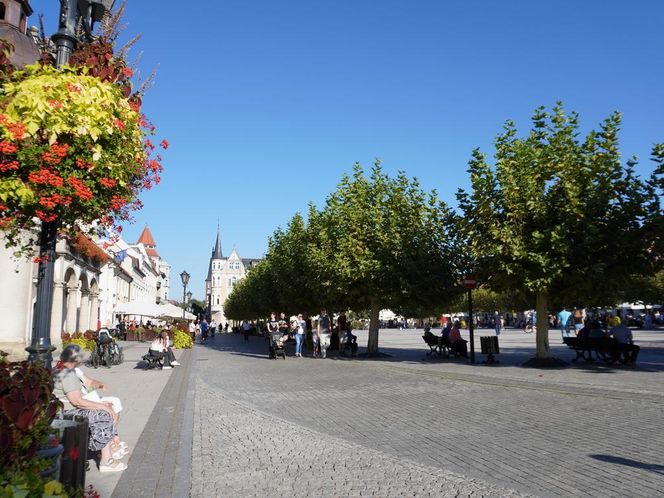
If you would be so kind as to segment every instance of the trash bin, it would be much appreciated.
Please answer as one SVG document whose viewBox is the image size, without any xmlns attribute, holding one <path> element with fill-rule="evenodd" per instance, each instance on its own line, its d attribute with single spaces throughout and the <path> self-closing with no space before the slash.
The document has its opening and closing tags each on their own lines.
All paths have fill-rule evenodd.
<svg viewBox="0 0 664 498">
<path fill-rule="evenodd" d="M 499 353 L 499 344 L 497 336 L 480 336 L 481 350 L 482 354 L 488 355 L 487 360 L 482 363 L 490 364 L 499 363 L 495 358 L 494 355 Z"/>
<path fill-rule="evenodd" d="M 89 430 L 88 421 L 86 417 L 65 414 L 62 418 L 54 419 L 50 426 L 61 431 L 61 442 L 64 447 L 64 451 L 62 456 L 60 470 L 60 482 L 69 487 L 83 489 L 85 486 L 85 481 L 87 457 Z"/>
</svg>

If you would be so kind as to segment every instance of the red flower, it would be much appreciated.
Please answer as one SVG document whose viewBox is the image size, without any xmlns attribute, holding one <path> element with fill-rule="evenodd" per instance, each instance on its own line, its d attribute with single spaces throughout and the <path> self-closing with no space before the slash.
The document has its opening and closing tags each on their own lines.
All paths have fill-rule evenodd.
<svg viewBox="0 0 664 498">
<path fill-rule="evenodd" d="M 111 209 L 115 211 L 119 211 L 121 208 L 125 206 L 127 201 L 123 198 L 117 195 L 113 195 L 110 204 Z"/>
<path fill-rule="evenodd" d="M 62 102 L 58 100 L 50 100 L 49 103 L 50 106 L 57 109 L 61 109 L 62 107 Z"/>
<path fill-rule="evenodd" d="M 122 73 L 125 77 L 130 78 L 133 76 L 133 72 L 131 68 L 126 67 L 122 69 Z"/>
<path fill-rule="evenodd" d="M 57 215 L 52 213 L 49 214 L 42 211 L 37 210 L 35 213 L 40 220 L 44 222 L 49 222 L 54 221 L 57 219 Z"/>
<path fill-rule="evenodd" d="M 165 150 L 168 149 L 169 145 L 169 142 L 165 139 L 163 139 L 160 144 Z"/>
<path fill-rule="evenodd" d="M 69 148 L 69 144 L 62 144 L 54 143 L 49 151 L 44 152 L 42 156 L 43 160 L 47 163 L 52 165 L 56 165 L 60 163 L 62 159 L 66 156 Z"/>
<path fill-rule="evenodd" d="M 14 140 L 21 140 L 25 134 L 26 128 L 24 124 L 20 123 L 7 123 L 7 127 Z"/>
<path fill-rule="evenodd" d="M 117 184 L 117 180 L 110 178 L 104 177 L 100 179 L 100 184 L 105 187 L 108 188 L 112 188 Z"/>
<path fill-rule="evenodd" d="M 66 87 L 70 92 L 79 93 L 81 92 L 81 88 L 77 85 L 71 83 L 67 83 Z"/>
<path fill-rule="evenodd" d="M 77 158 L 76 161 L 76 166 L 81 169 L 89 170 L 92 166 L 92 164 L 87 162 L 84 160 L 80 158 Z"/>
<path fill-rule="evenodd" d="M 17 146 L 7 141 L 2 140 L 4 141 L 0 141 L 0 153 L 8 154 L 12 154 L 16 152 L 17 152 Z"/>
<path fill-rule="evenodd" d="M 3 162 L 0 163 L 0 172 L 5 172 L 14 170 L 18 170 L 19 166 L 19 165 L 18 161 L 14 160 L 13 161 Z"/>
<path fill-rule="evenodd" d="M 77 196 L 84 200 L 91 200 L 93 197 L 93 193 L 84 181 L 73 176 L 68 179 L 69 185 L 73 188 Z"/>
<path fill-rule="evenodd" d="M 33 183 L 38 184 L 45 184 L 53 186 L 58 188 L 63 186 L 64 180 L 58 175 L 47 168 L 43 168 L 36 172 L 30 172 L 28 176 L 28 180 Z"/>
<path fill-rule="evenodd" d="M 125 130 L 125 123 L 121 120 L 116 118 L 113 121 L 114 126 L 120 130 L 123 131 Z"/>
</svg>

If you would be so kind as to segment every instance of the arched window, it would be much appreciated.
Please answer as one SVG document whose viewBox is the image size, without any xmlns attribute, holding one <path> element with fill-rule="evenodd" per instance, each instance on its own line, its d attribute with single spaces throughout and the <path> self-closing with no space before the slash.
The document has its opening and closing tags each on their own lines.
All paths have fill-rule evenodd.
<svg viewBox="0 0 664 498">
<path fill-rule="evenodd" d="M 21 33 L 26 33 L 27 25 L 27 17 L 23 14 L 21 14 L 19 29 Z"/>
<path fill-rule="evenodd" d="M 0 20 L 5 20 L 6 11 L 6 7 L 4 3 L 4 2 L 0 2 Z"/>
</svg>

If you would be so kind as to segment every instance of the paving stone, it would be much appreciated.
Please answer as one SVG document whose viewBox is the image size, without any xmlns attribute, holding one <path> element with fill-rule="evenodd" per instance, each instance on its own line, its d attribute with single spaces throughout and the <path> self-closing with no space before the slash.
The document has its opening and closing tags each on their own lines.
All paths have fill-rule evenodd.
<svg viewBox="0 0 664 498">
<path fill-rule="evenodd" d="M 267 361 L 264 342 L 254 338 L 248 345 L 234 335 L 221 335 L 214 346 L 198 347 L 195 353 L 211 360 L 195 363 L 196 386 L 192 459 L 192 497 L 207 489 L 226 490 L 225 496 L 345 496 L 377 494 L 384 496 L 516 496 L 523 493 L 544 496 L 596 495 L 607 496 L 656 496 L 664 487 L 661 451 L 664 435 L 659 429 L 664 409 L 658 378 L 647 372 L 635 396 L 630 395 L 640 372 L 619 372 L 625 382 L 612 381 L 606 390 L 600 380 L 576 382 L 579 371 L 557 372 L 550 383 L 534 376 L 530 369 L 502 370 L 478 367 L 468 374 L 467 366 L 459 366 L 464 373 L 437 370 L 429 362 L 318 360 L 288 357 L 286 361 Z M 633 493 L 637 490 L 653 490 L 647 495 Z"/>
</svg>

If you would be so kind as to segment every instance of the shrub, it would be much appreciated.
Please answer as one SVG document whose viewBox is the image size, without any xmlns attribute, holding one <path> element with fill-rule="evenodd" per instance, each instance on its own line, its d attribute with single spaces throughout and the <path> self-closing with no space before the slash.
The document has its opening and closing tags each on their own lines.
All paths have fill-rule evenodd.
<svg viewBox="0 0 664 498">
<path fill-rule="evenodd" d="M 188 332 L 186 332 L 176 329 L 174 333 L 173 347 L 179 349 L 187 349 L 192 348 L 193 341 L 191 337 Z"/>
<path fill-rule="evenodd" d="M 63 348 L 68 345 L 73 344 L 77 345 L 83 349 L 91 351 L 96 347 L 95 341 L 91 339 L 87 339 L 84 337 L 76 337 L 78 338 L 71 337 L 66 343 L 63 339 Z"/>
</svg>

